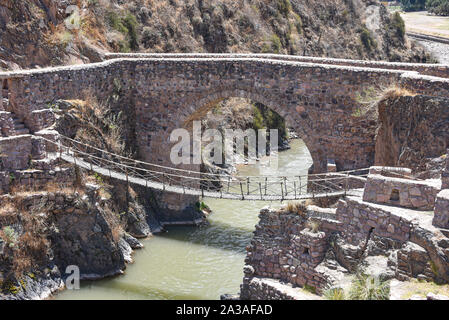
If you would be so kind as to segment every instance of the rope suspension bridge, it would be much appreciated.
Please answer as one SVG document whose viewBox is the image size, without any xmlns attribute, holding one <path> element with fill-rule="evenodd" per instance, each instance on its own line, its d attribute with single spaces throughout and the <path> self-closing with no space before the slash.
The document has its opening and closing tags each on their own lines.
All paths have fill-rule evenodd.
<svg viewBox="0 0 449 320">
<path fill-rule="evenodd" d="M 100 175 L 153 189 L 180 194 L 221 199 L 259 201 L 277 201 L 313 199 L 351 195 L 356 195 L 360 194 L 360 189 L 350 188 L 356 181 L 363 184 L 366 179 L 368 168 L 364 169 L 297 176 L 243 176 L 202 172 L 158 165 L 121 156 L 80 142 L 59 134 L 57 142 L 46 138 L 42 138 L 46 143 L 56 146 L 56 152 L 48 153 L 50 157 L 59 159 Z"/>
</svg>

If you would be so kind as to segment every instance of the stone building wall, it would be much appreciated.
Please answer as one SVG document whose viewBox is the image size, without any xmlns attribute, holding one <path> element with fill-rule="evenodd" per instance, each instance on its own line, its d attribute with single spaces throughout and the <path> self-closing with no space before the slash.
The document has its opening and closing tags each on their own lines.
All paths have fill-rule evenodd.
<svg viewBox="0 0 449 320">
<path fill-rule="evenodd" d="M 433 210 L 436 197 L 441 188 L 441 182 L 438 180 L 429 180 L 419 181 L 408 179 L 380 176 L 382 175 L 369 175 L 366 182 L 363 197 L 364 202 L 365 201 L 382 204 L 387 204 L 410 208 L 424 210 Z"/>
</svg>

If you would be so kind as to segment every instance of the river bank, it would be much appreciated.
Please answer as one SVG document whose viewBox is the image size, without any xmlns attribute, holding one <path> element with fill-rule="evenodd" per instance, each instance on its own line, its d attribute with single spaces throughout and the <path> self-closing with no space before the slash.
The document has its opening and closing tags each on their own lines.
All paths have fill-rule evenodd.
<svg viewBox="0 0 449 320">
<path fill-rule="evenodd" d="M 134 263 L 128 265 L 124 275 L 97 281 L 82 281 L 80 290 L 68 290 L 61 292 L 54 297 L 58 300 L 77 299 L 219 299 L 223 293 L 238 293 L 243 277 L 243 269 L 246 252 L 246 246 L 250 243 L 260 209 L 268 204 L 264 202 L 234 201 L 215 199 L 205 199 L 205 203 L 214 211 L 208 218 L 208 224 L 200 227 L 168 227 L 166 232 L 141 241 L 145 247 L 135 252 L 133 257 Z M 287 174 L 306 174 L 312 162 L 309 152 L 301 140 L 296 139 L 291 141 L 291 149 L 280 153 L 278 173 Z M 240 168 L 239 173 L 248 175 L 258 173 L 259 168 L 257 164 Z M 281 203 L 270 203 L 273 208 L 280 207 Z"/>
</svg>

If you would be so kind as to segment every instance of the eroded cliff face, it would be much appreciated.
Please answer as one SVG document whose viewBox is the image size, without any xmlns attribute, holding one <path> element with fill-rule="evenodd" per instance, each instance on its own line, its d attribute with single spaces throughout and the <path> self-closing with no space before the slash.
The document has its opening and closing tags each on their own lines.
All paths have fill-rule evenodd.
<svg viewBox="0 0 449 320">
<path fill-rule="evenodd" d="M 439 157 L 446 153 L 449 143 L 449 111 L 447 107 L 449 104 L 449 99 L 418 95 L 416 96 L 405 96 L 389 98 L 380 102 L 378 106 L 379 116 L 379 125 L 377 131 L 376 140 L 375 165 L 398 166 L 411 168 L 415 172 L 421 172 L 427 170 L 427 165 L 435 164 L 436 160 L 431 161 L 431 159 Z"/>
<path fill-rule="evenodd" d="M 125 233 L 119 215 L 114 213 L 113 202 L 106 196 L 107 192 L 100 185 L 88 184 L 84 187 L 62 187 L 50 189 L 45 188 L 37 192 L 33 191 L 21 192 L 0 197 L 1 211 L 0 228 L 1 232 L 0 247 L 0 299 L 41 299 L 46 298 L 55 291 L 63 288 L 65 278 L 73 273 L 73 268 L 66 274 L 68 266 L 76 266 L 79 270 L 80 279 L 98 279 L 122 273 L 126 267 L 125 263 L 132 261 L 131 250 L 141 246 L 135 238 Z"/>
<path fill-rule="evenodd" d="M 104 51 L 127 52 L 270 52 L 274 53 L 361 59 L 401 61 L 428 61 L 429 57 L 422 48 L 418 48 L 404 36 L 400 25 L 377 0 L 329 0 L 324 2 L 317 0 L 246 0 L 242 1 L 224 0 L 150 0 L 114 1 L 98 0 L 94 1 L 80 0 L 57 1 L 53 0 L 26 0 L 22 1 L 0 0 L 0 65 L 1 69 L 27 68 L 100 61 Z M 71 4 L 80 7 L 79 16 L 67 9 Z"/>
</svg>

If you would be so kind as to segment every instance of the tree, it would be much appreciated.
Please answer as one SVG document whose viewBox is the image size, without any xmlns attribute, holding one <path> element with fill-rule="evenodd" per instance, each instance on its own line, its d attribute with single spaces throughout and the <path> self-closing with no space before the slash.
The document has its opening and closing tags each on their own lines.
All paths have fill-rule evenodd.
<svg viewBox="0 0 449 320">
<path fill-rule="evenodd" d="M 400 0 L 402 8 L 405 11 L 418 11 L 425 10 L 426 6 L 426 0 Z"/>
<path fill-rule="evenodd" d="M 430 13 L 443 16 L 449 16 L 449 0 L 427 0 L 426 7 Z"/>
</svg>

